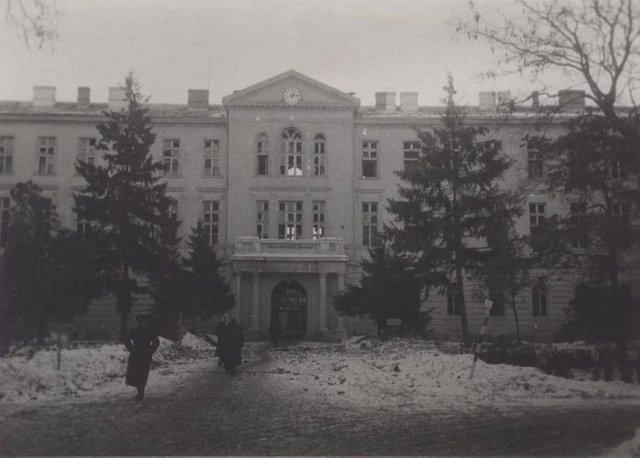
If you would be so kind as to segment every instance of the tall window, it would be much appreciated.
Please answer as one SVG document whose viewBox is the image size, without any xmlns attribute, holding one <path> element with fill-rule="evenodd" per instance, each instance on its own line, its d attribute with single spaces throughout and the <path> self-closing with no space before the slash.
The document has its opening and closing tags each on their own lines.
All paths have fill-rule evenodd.
<svg viewBox="0 0 640 458">
<path fill-rule="evenodd" d="M 503 292 L 492 291 L 489 295 L 489 298 L 493 303 L 492 307 L 490 311 L 490 316 L 505 316 L 505 297 Z"/>
<path fill-rule="evenodd" d="M 256 233 L 259 238 L 265 239 L 269 238 L 269 201 L 265 200 L 257 200 L 256 217 Z"/>
<path fill-rule="evenodd" d="M 82 236 L 86 236 L 90 231 L 91 227 L 91 223 L 85 219 L 82 215 L 76 213 L 76 232 Z"/>
<path fill-rule="evenodd" d="M 314 141 L 314 176 L 325 176 L 325 150 L 326 144 L 324 135 L 320 134 L 316 134 Z"/>
<path fill-rule="evenodd" d="M 10 214 L 10 199 L 7 197 L 2 197 L 0 200 L 0 248 L 5 246 L 8 233 Z"/>
<path fill-rule="evenodd" d="M 535 284 L 532 289 L 532 313 L 534 317 L 542 317 L 547 316 L 548 311 L 547 308 L 547 289 L 543 281 L 541 280 Z"/>
<path fill-rule="evenodd" d="M 543 174 L 543 162 L 542 153 L 535 151 L 530 150 L 527 152 L 528 158 L 528 162 L 527 166 L 528 176 L 529 179 L 538 179 L 542 178 Z"/>
<path fill-rule="evenodd" d="M 530 230 L 530 234 L 535 235 L 541 229 L 544 224 L 545 220 L 545 211 L 546 203 L 529 203 Z"/>
<path fill-rule="evenodd" d="M 96 138 L 83 138 L 78 138 L 78 159 L 89 164 L 95 165 L 97 155 L 96 142 L 97 142 Z"/>
<path fill-rule="evenodd" d="M 610 174 L 611 178 L 616 179 L 627 179 L 627 172 L 623 165 L 622 161 L 616 160 L 612 160 L 610 166 Z"/>
<path fill-rule="evenodd" d="M 362 177 L 368 178 L 369 177 L 377 177 L 377 141 L 362 141 Z"/>
<path fill-rule="evenodd" d="M 612 216 L 617 222 L 626 223 L 629 221 L 629 207 L 627 203 L 621 202 L 617 202 L 612 204 Z"/>
<path fill-rule="evenodd" d="M 267 176 L 269 172 L 269 145 L 268 136 L 263 133 L 258 136 L 257 143 L 257 176 Z"/>
<path fill-rule="evenodd" d="M 313 222 L 312 233 L 313 239 L 319 239 L 325 236 L 325 201 L 313 201 L 312 205 L 313 209 Z"/>
<path fill-rule="evenodd" d="M 303 176 L 302 161 L 302 138 L 300 132 L 293 128 L 287 128 L 282 132 L 281 147 L 281 156 L 280 175 L 287 176 Z"/>
<path fill-rule="evenodd" d="M 411 173 L 418 168 L 418 164 L 419 158 L 421 151 L 421 141 L 403 141 L 404 161 L 404 172 Z"/>
<path fill-rule="evenodd" d="M 460 303 L 459 299 L 457 295 L 457 283 L 450 283 L 447 288 L 447 315 L 456 316 L 460 316 L 461 314 Z"/>
<path fill-rule="evenodd" d="M 203 225 L 207 239 L 207 244 L 210 246 L 214 246 L 218 244 L 219 224 L 219 201 L 203 201 Z"/>
<path fill-rule="evenodd" d="M 302 237 L 303 207 L 303 201 L 279 201 L 278 236 L 279 239 L 289 239 L 294 240 Z"/>
<path fill-rule="evenodd" d="M 12 174 L 13 150 L 13 137 L 3 136 L 0 139 L 0 174 Z"/>
<path fill-rule="evenodd" d="M 220 145 L 218 139 L 205 139 L 203 147 L 204 169 L 204 176 L 211 177 L 215 177 L 220 176 Z"/>
<path fill-rule="evenodd" d="M 574 229 L 572 232 L 572 236 L 571 243 L 574 248 L 588 248 L 588 238 L 586 224 L 586 202 L 572 202 L 570 205 L 570 216 L 573 223 Z"/>
<path fill-rule="evenodd" d="M 377 231 L 378 215 L 378 202 L 362 202 L 362 223 L 363 241 L 363 245 L 370 247 L 376 245 L 378 237 Z"/>
<path fill-rule="evenodd" d="M 55 175 L 56 147 L 56 137 L 39 137 L 38 158 L 38 174 L 51 175 Z"/>
<path fill-rule="evenodd" d="M 164 139 L 163 142 L 162 161 L 165 167 L 164 174 L 166 176 L 178 176 L 180 172 L 180 139 Z"/>
</svg>

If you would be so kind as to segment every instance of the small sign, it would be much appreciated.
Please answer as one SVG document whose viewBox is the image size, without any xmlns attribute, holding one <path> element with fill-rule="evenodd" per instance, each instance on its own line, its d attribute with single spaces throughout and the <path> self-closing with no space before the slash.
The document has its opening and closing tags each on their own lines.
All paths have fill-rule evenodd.
<svg viewBox="0 0 640 458">
<path fill-rule="evenodd" d="M 387 325 L 390 326 L 398 326 L 402 324 L 402 320 L 398 319 L 387 319 Z"/>
</svg>

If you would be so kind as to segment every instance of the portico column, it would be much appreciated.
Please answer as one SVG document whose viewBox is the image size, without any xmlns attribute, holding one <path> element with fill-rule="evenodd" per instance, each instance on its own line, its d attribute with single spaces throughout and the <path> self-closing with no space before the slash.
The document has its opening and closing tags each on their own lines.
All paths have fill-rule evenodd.
<svg viewBox="0 0 640 458">
<path fill-rule="evenodd" d="M 242 304 L 242 299 L 241 290 L 242 284 L 241 280 L 242 272 L 240 271 L 236 273 L 236 289 L 235 293 L 236 303 L 235 317 L 241 325 L 241 320 L 242 312 L 241 314 Z"/>
<path fill-rule="evenodd" d="M 327 325 L 327 273 L 319 273 L 319 302 L 318 327 L 318 331 L 322 332 L 326 332 L 328 330 Z"/>
<path fill-rule="evenodd" d="M 260 275 L 257 271 L 252 274 L 252 294 L 251 317 L 251 324 L 250 329 L 252 330 L 259 331 L 259 317 L 260 309 L 259 305 L 260 297 Z"/>
<path fill-rule="evenodd" d="M 343 337 L 347 336 L 346 318 L 338 314 L 337 319 L 337 330 Z M 337 293 L 340 294 L 344 288 L 345 284 L 345 274 L 337 274 Z"/>
</svg>

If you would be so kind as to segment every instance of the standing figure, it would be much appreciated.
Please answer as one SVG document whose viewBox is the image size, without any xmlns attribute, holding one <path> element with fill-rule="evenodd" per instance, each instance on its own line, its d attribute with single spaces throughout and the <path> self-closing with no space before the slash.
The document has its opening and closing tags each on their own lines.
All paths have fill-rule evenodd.
<svg viewBox="0 0 640 458">
<path fill-rule="evenodd" d="M 222 343 L 223 337 L 222 339 L 223 332 L 225 328 L 229 322 L 229 316 L 225 313 L 222 318 L 222 319 L 217 325 L 215 329 L 215 333 L 217 340 L 215 354 L 218 358 L 218 366 L 223 366 L 222 349 Z"/>
<path fill-rule="evenodd" d="M 232 318 L 226 326 L 224 327 L 221 340 L 222 344 L 221 351 L 224 367 L 226 372 L 232 375 L 236 374 L 236 366 L 241 364 L 241 352 L 244 342 L 244 338 L 242 329 L 235 318 Z"/>
<path fill-rule="evenodd" d="M 270 325 L 268 331 L 273 347 L 278 346 L 279 342 L 282 337 L 282 327 L 279 318 L 278 314 L 274 314 Z"/>
<path fill-rule="evenodd" d="M 137 391 L 136 399 L 140 400 L 144 400 L 144 393 L 150 369 L 153 354 L 159 346 L 159 339 L 157 335 L 150 325 L 148 316 L 138 315 L 136 318 L 138 323 L 138 327 L 129 333 L 125 338 L 124 344 L 129 353 L 125 383 L 127 385 L 136 387 Z"/>
</svg>

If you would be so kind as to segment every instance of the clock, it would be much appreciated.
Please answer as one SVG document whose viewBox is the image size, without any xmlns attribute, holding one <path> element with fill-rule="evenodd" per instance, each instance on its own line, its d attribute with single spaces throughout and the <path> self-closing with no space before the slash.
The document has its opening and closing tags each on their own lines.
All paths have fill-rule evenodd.
<svg viewBox="0 0 640 458">
<path fill-rule="evenodd" d="M 283 100 L 286 104 L 290 105 L 294 105 L 298 103 L 302 100 L 302 96 L 300 90 L 294 87 L 286 88 L 283 94 Z"/>
</svg>

